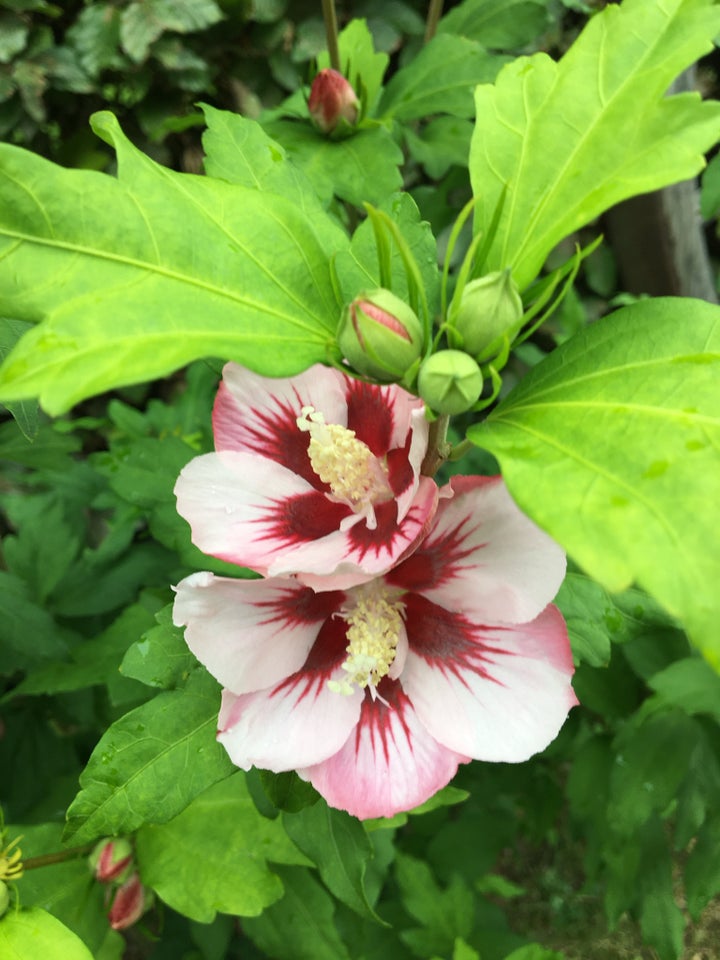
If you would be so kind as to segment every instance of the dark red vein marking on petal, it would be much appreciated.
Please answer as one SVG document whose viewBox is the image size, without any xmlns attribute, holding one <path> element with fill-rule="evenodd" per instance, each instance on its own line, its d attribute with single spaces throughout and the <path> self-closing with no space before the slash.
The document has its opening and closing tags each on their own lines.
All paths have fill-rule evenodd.
<svg viewBox="0 0 720 960">
<path fill-rule="evenodd" d="M 252 411 L 254 420 L 242 423 L 234 440 L 233 420 L 240 416 L 236 412 L 237 404 L 226 385 L 221 383 L 213 412 L 213 424 L 217 450 L 227 449 L 253 452 L 283 465 L 319 490 L 328 491 L 329 487 L 321 482 L 311 466 L 308 454 L 309 433 L 300 431 L 296 422 L 303 405 L 302 400 L 295 390 L 296 405 L 278 398 L 274 399 L 274 408 L 263 410 L 256 409 Z M 229 426 L 220 427 L 220 420 L 228 418 Z M 222 408 L 232 411 L 219 415 Z"/>
<path fill-rule="evenodd" d="M 462 615 L 445 609 L 416 593 L 409 593 L 404 596 L 406 627 L 410 649 L 442 673 L 455 675 L 467 688 L 467 682 L 463 674 L 471 672 L 492 682 L 499 682 L 491 675 L 492 654 L 501 653 L 506 656 L 513 655 L 513 651 L 506 650 L 482 637 L 483 631 L 490 630 L 494 633 L 500 633 L 509 628 L 473 624 Z"/>
<path fill-rule="evenodd" d="M 354 431 L 357 438 L 363 441 L 370 449 L 374 455 L 381 458 L 388 452 L 394 425 L 393 407 L 387 390 L 375 385 L 367 384 L 357 380 L 348 379 L 346 391 L 348 418 L 347 423 L 348 428 Z"/>
<path fill-rule="evenodd" d="M 472 525 L 472 517 L 467 517 L 435 540 L 432 532 L 420 547 L 408 558 L 388 574 L 389 581 L 394 585 L 418 592 L 437 587 L 452 580 L 457 574 L 459 563 L 487 545 L 484 543 L 463 548 L 462 543 L 477 529 L 478 525 Z"/>
<path fill-rule="evenodd" d="M 352 514 L 352 510 L 346 505 L 334 502 L 323 494 L 314 492 L 275 501 L 272 513 L 254 522 L 265 525 L 266 531 L 258 540 L 276 540 L 284 546 L 316 541 L 338 530 L 343 519 Z"/>
<path fill-rule="evenodd" d="M 410 702 L 399 683 L 386 678 L 382 679 L 377 688 L 378 697 L 374 699 L 370 693 L 366 692 L 355 734 L 355 748 L 356 754 L 361 748 L 361 739 L 363 730 L 368 730 L 374 753 L 380 748 L 386 761 L 390 759 L 389 742 L 397 743 L 396 735 L 400 730 L 404 733 L 411 753 L 413 752 L 411 733 L 403 712 Z"/>
<path fill-rule="evenodd" d="M 322 626 L 302 668 L 278 685 L 272 693 L 271 697 L 295 690 L 298 702 L 308 696 L 316 697 L 336 669 L 346 658 L 347 638 L 346 640 L 347 623 L 342 617 L 330 615 Z M 341 592 L 335 592 L 335 596 L 344 596 Z M 340 608 L 337 603 L 335 609 Z"/>
<path fill-rule="evenodd" d="M 344 603 L 345 593 L 341 591 L 328 591 L 316 594 L 312 589 L 289 586 L 281 596 L 257 604 L 257 608 L 267 608 L 269 616 L 259 623 L 265 624 L 275 622 L 285 623 L 289 628 L 300 625 L 318 623 L 326 620 Z"/>
</svg>

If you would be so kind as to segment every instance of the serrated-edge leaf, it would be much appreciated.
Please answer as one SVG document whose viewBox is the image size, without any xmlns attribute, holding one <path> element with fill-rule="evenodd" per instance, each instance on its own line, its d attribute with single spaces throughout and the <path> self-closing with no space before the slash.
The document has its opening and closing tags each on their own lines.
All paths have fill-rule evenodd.
<svg viewBox="0 0 720 960">
<path fill-rule="evenodd" d="M 668 86 L 683 69 L 708 51 L 720 27 L 720 11 L 707 0 L 625 0 L 621 5 L 611 4 L 592 18 L 563 59 L 557 64 L 543 53 L 516 60 L 501 71 L 494 86 L 479 86 L 476 92 L 477 119 L 469 163 L 476 206 L 476 230 L 486 232 L 501 194 L 507 188 L 508 198 L 486 262 L 488 271 L 511 266 L 521 289 L 535 277 L 549 252 L 562 239 L 619 201 L 688 178 L 702 170 L 705 151 L 720 137 L 720 103 L 702 102 L 696 93 L 665 97 Z"/>
</svg>

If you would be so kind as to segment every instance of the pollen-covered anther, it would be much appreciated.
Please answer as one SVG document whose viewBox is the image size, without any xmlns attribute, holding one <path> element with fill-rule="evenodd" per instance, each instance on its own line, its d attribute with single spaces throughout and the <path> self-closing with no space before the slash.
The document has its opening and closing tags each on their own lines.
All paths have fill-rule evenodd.
<svg viewBox="0 0 720 960">
<path fill-rule="evenodd" d="M 350 505 L 357 512 L 373 504 L 391 499 L 393 495 L 384 467 L 366 444 L 357 438 L 354 431 L 338 424 L 327 424 L 322 413 L 318 412 L 311 406 L 304 406 L 296 422 L 301 431 L 310 433 L 308 453 L 312 468 L 321 481 L 329 485 L 334 496 Z"/>
<path fill-rule="evenodd" d="M 353 606 L 342 614 L 348 625 L 346 633 L 348 657 L 341 666 L 348 676 L 340 681 L 329 681 L 328 685 L 334 692 L 350 695 L 354 685 L 362 689 L 370 685 L 371 695 L 376 696 L 375 689 L 382 678 L 389 674 L 397 653 L 398 643 L 404 628 L 402 602 L 392 599 L 392 593 L 375 582 L 356 589 Z"/>
</svg>

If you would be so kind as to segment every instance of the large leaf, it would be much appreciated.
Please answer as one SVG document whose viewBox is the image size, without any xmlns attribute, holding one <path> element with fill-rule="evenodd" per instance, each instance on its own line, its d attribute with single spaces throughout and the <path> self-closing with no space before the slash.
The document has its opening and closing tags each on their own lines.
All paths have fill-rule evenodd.
<svg viewBox="0 0 720 960">
<path fill-rule="evenodd" d="M 522 509 L 566 548 L 579 564 L 608 590 L 621 591 L 636 581 L 684 624 L 712 662 L 720 667 L 720 638 L 716 629 L 720 612 L 720 546 L 716 537 L 720 517 L 720 308 L 698 300 L 662 298 L 627 307 L 587 328 L 539 364 L 483 423 L 470 428 L 469 438 L 497 456 L 510 491 Z"/>
<path fill-rule="evenodd" d="M 281 119 L 267 122 L 264 126 L 270 135 L 282 142 L 292 160 L 299 166 L 322 201 L 328 204 L 334 195 L 356 206 L 361 206 L 365 201 L 378 204 L 402 186 L 402 179 L 399 168 L 403 160 L 403 153 L 387 129 L 381 126 L 364 127 L 341 141 L 329 139 L 307 123 Z"/>
<path fill-rule="evenodd" d="M 328 268 L 331 255 L 348 243 L 344 234 L 321 211 L 310 221 L 290 198 L 222 181 L 170 172 L 136 150 L 123 135 L 111 113 L 96 114 L 95 127 L 118 151 L 119 181 L 95 172 L 65 170 L 18 148 L 0 144 L 0 190 L 5 200 L 0 208 L 0 296 L 6 313 L 21 319 L 44 322 L 24 336 L 0 371 L 0 398 L 14 400 L 38 395 L 49 412 L 58 413 L 84 397 L 123 384 L 162 376 L 196 358 L 214 355 L 236 360 L 268 375 L 288 376 L 326 358 L 339 315 Z"/>
<path fill-rule="evenodd" d="M 34 907 L 18 911 L 10 910 L 0 921 L 0 956 L 13 960 L 24 960 L 33 957 L 41 957 L 45 960 L 92 960 L 92 955 L 81 939 L 62 923 L 46 911 Z"/>
<path fill-rule="evenodd" d="M 211 923 L 218 911 L 238 916 L 256 916 L 283 895 L 282 881 L 268 868 L 267 861 L 290 864 L 304 864 L 308 861 L 291 843 L 279 819 L 269 820 L 259 814 L 247 790 L 244 773 L 238 772 L 226 780 L 213 786 L 196 798 L 183 812 L 166 824 L 143 826 L 137 834 L 136 849 L 142 879 L 172 908 L 201 923 Z"/>
<path fill-rule="evenodd" d="M 524 45 L 544 31 L 549 19 L 549 12 L 546 0 L 466 0 L 443 17 L 438 26 L 438 33 L 458 34 L 475 40 L 487 47 L 499 49 L 509 49 Z"/>
<path fill-rule="evenodd" d="M 378 111 L 381 116 L 392 116 L 402 121 L 423 118 L 436 113 L 445 113 L 460 117 L 471 117 L 473 112 L 473 89 L 477 84 L 491 82 L 507 58 L 490 53 L 473 40 L 447 34 L 438 34 L 404 67 L 396 73 L 385 88 Z"/>
<path fill-rule="evenodd" d="M 243 922 L 243 932 L 269 957 L 281 957 L 285 960 L 350 960 L 350 955 L 339 933 L 334 921 L 335 905 L 332 898 L 307 869 L 288 866 L 277 868 L 275 872 L 280 876 L 285 892 L 281 900 L 273 904 L 258 917 L 249 918 Z"/>
<path fill-rule="evenodd" d="M 365 887 L 365 873 L 368 862 L 373 856 L 371 845 L 363 826 L 357 819 L 340 810 L 331 809 L 325 803 L 317 803 L 296 813 L 283 815 L 283 822 L 288 834 L 300 850 L 315 863 L 326 886 L 336 897 L 364 917 L 381 922 L 369 903 Z"/>
<path fill-rule="evenodd" d="M 180 812 L 198 795 L 214 783 L 230 775 L 232 766 L 225 752 L 215 740 L 215 733 L 219 703 L 217 684 L 203 671 L 197 670 L 190 677 L 185 688 L 163 693 L 127 714 L 110 726 L 98 743 L 80 779 L 82 789 L 68 810 L 65 838 L 79 844 L 105 835 L 131 833 L 143 823 L 164 823 Z"/>
<path fill-rule="evenodd" d="M 487 263 L 488 271 L 511 265 L 518 283 L 523 288 L 536 276 L 550 250 L 565 237 L 619 201 L 696 175 L 704 165 L 702 154 L 720 137 L 720 103 L 701 103 L 698 93 L 663 96 L 680 71 L 711 49 L 713 36 L 720 30 L 720 11 L 707 0 L 626 0 L 621 6 L 611 4 L 593 18 L 559 64 L 542 53 L 516 60 L 501 71 L 494 86 L 484 85 L 476 90 L 477 121 L 470 154 L 470 174 L 476 199 L 476 229 L 487 231 L 504 190 L 508 190 Z"/>
</svg>

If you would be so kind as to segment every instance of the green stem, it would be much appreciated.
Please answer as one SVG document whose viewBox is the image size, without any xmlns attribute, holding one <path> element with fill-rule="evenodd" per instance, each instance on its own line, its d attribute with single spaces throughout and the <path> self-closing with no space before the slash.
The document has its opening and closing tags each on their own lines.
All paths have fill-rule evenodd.
<svg viewBox="0 0 720 960">
<path fill-rule="evenodd" d="M 91 843 L 86 845 L 67 849 L 56 853 L 43 855 L 22 860 L 23 871 L 64 862 L 73 859 L 89 855 L 95 847 L 95 843 Z"/>
<path fill-rule="evenodd" d="M 338 42 L 338 27 L 334 0 L 322 0 L 322 6 L 326 32 L 327 43 L 331 67 L 341 73 L 340 56 Z"/>
<path fill-rule="evenodd" d="M 430 0 L 425 31 L 424 42 L 428 43 L 435 35 L 438 23 L 442 13 L 443 5 L 443 0 Z"/>
<path fill-rule="evenodd" d="M 427 451 L 422 463 L 420 472 L 422 476 L 432 477 L 447 459 L 451 448 L 446 439 L 446 435 L 449 422 L 449 415 L 439 415 L 436 420 L 431 423 L 429 428 L 428 445 Z"/>
</svg>

